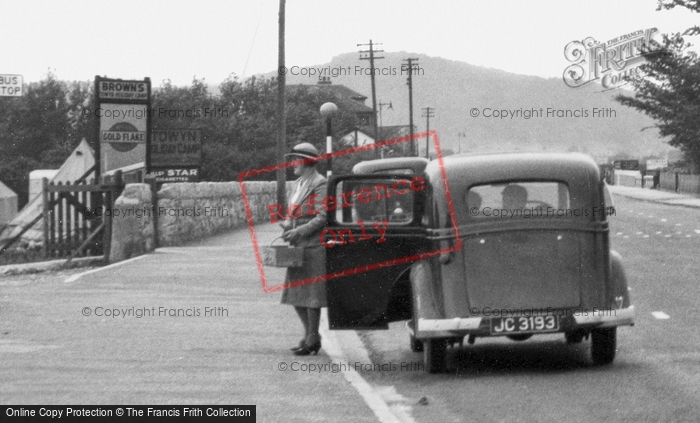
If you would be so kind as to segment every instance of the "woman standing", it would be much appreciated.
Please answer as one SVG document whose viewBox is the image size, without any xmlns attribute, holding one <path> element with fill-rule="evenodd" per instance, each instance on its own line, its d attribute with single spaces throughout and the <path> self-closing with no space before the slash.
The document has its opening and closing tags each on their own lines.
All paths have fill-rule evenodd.
<svg viewBox="0 0 700 423">
<path fill-rule="evenodd" d="M 326 221 L 326 213 L 320 204 L 326 193 L 326 178 L 317 172 L 316 167 L 319 151 L 311 143 L 302 143 L 295 146 L 287 156 L 294 160 L 305 159 L 303 163 L 297 164 L 294 168 L 294 174 L 299 178 L 295 181 L 287 202 L 291 209 L 297 204 L 302 210 L 288 214 L 301 215 L 297 218 L 288 217 L 282 225 L 284 230 L 282 238 L 293 246 L 304 248 L 303 263 L 302 267 L 288 268 L 281 303 L 294 306 L 305 330 L 305 335 L 298 347 L 291 348 L 295 355 L 317 354 L 322 345 L 319 331 L 321 308 L 327 306 L 325 281 L 309 281 L 301 286 L 294 283 L 325 275 L 325 250 L 320 241 L 320 236 Z"/>
</svg>

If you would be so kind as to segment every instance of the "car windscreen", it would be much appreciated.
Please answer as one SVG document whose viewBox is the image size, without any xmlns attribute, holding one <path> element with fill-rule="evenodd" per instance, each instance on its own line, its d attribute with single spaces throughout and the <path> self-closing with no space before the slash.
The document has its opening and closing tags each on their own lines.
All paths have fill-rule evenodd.
<svg viewBox="0 0 700 423">
<path fill-rule="evenodd" d="M 341 181 L 336 185 L 335 206 L 335 222 L 343 224 L 358 224 L 362 222 L 386 222 L 390 225 L 407 225 L 413 220 L 413 209 L 415 192 L 424 189 L 424 179 L 417 177 L 411 178 L 405 177 L 383 178 L 379 176 L 375 179 L 359 181 L 355 180 Z"/>
<path fill-rule="evenodd" d="M 514 219 L 565 217 L 580 217 L 575 210 L 570 209 L 570 196 L 568 186 L 562 182 L 552 181 L 518 181 L 512 182 L 472 186 L 465 194 L 465 202 L 469 218 L 476 219 L 508 218 Z"/>
</svg>

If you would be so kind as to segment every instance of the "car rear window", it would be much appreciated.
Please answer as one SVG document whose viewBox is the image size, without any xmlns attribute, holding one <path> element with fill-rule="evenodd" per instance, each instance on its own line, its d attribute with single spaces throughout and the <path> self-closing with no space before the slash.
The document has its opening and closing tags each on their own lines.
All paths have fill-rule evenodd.
<svg viewBox="0 0 700 423">
<path fill-rule="evenodd" d="M 410 168 L 393 168 L 389 169 L 383 169 L 372 172 L 375 174 L 381 174 L 402 175 L 412 175 L 414 172 L 414 170 Z"/>
<path fill-rule="evenodd" d="M 488 218 L 503 218 L 578 217 L 570 207 L 570 197 L 567 185 L 560 182 L 539 181 L 529 182 L 525 181 L 473 186 L 466 193 L 465 203 L 467 207 L 469 217 L 477 219 Z"/>
</svg>

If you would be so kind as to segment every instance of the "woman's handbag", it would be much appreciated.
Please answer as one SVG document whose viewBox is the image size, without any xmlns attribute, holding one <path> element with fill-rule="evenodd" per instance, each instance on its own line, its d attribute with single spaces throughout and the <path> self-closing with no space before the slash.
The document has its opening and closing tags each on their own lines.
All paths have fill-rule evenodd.
<svg viewBox="0 0 700 423">
<path fill-rule="evenodd" d="M 272 241 L 270 245 L 262 248 L 262 256 L 263 264 L 267 266 L 278 267 L 302 267 L 303 263 L 304 248 L 300 247 L 294 247 L 286 245 L 272 245 L 276 240 L 282 237 L 278 237 Z"/>
</svg>

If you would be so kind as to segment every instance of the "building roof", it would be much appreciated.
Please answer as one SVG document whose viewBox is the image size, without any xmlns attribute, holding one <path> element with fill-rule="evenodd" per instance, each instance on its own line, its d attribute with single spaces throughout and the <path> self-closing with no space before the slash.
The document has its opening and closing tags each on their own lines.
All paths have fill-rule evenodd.
<svg viewBox="0 0 700 423">
<path fill-rule="evenodd" d="M 301 84 L 290 85 L 286 87 L 291 90 L 297 89 L 300 87 L 305 87 L 310 90 L 321 90 L 332 93 L 336 97 L 343 108 L 355 113 L 366 114 L 364 113 L 373 114 L 373 109 L 364 103 L 367 97 L 343 85 L 336 85 L 329 83 L 320 83 L 315 85 Z"/>
</svg>

